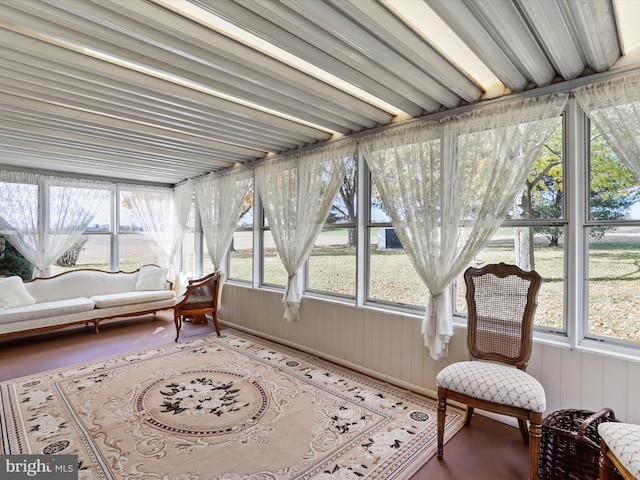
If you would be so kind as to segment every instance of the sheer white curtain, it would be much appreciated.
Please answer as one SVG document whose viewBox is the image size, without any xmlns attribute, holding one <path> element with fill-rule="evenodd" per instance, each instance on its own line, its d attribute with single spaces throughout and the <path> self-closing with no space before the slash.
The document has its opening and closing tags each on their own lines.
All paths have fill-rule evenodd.
<svg viewBox="0 0 640 480">
<path fill-rule="evenodd" d="M 345 175 L 347 159 L 354 157 L 355 145 L 349 141 L 286 157 L 279 158 L 260 164 L 255 168 L 256 184 L 279 256 L 288 274 L 288 278 L 283 301 L 285 308 L 284 318 L 288 321 L 297 320 L 299 316 L 300 303 L 304 288 L 304 282 L 301 269 L 309 255 L 330 211 L 335 197 Z"/>
<path fill-rule="evenodd" d="M 185 234 L 189 214 L 193 198 L 193 185 L 188 182 L 175 188 L 137 186 L 133 187 L 124 187 L 121 193 L 123 202 L 127 203 L 132 213 L 140 223 L 145 234 L 151 238 L 161 260 L 161 267 L 168 267 L 168 278 L 174 283 L 174 288 L 178 288 L 179 283 L 176 278 L 179 272 L 177 267 L 178 263 L 177 256 Z"/>
<path fill-rule="evenodd" d="M 210 259 L 216 272 L 224 270 L 224 260 L 232 241 L 236 227 L 241 215 L 245 199 L 250 189 L 253 172 L 245 168 L 239 168 L 217 176 L 213 174 L 195 183 L 195 189 L 198 208 L 203 226 L 204 234 Z"/>
<path fill-rule="evenodd" d="M 635 73 L 579 88 L 574 91 L 576 99 L 620 158 L 635 175 L 640 180 L 640 74 Z"/>
<path fill-rule="evenodd" d="M 55 177 L 19 172 L 0 171 L 0 232 L 34 267 L 34 277 L 50 275 L 50 267 L 81 235 L 111 195 L 112 187 L 106 183 Z"/>
<path fill-rule="evenodd" d="M 450 286 L 488 241 L 504 219 L 517 194 L 522 190 L 527 176 L 546 141 L 557 125 L 567 97 L 560 94 L 539 98 L 517 100 L 488 106 L 463 115 L 438 122 L 412 124 L 387 130 L 362 140 L 361 146 L 384 204 L 392 219 L 392 224 L 407 254 L 430 293 L 423 322 L 422 332 L 433 359 L 448 355 L 448 342 L 453 332 Z"/>
</svg>

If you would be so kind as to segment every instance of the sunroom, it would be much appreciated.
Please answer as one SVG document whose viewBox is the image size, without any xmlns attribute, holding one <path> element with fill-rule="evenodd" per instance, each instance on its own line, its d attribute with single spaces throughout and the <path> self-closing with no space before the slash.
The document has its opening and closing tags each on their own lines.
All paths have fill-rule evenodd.
<svg viewBox="0 0 640 480">
<path fill-rule="evenodd" d="M 638 3 L 630 0 L 556 1 L 531 0 L 487 1 L 437 0 L 323 1 L 139 0 L 101 2 L 8 0 L 0 2 L 0 122 L 0 274 L 45 277 L 81 268 L 132 271 L 148 263 L 166 267 L 175 289 L 217 270 L 225 275 L 219 318 L 222 325 L 283 344 L 410 390 L 435 397 L 437 373 L 451 363 L 467 359 L 465 291 L 461 276 L 467 267 L 504 261 L 543 276 L 535 319 L 533 351 L 527 371 L 545 386 L 547 414 L 560 409 L 611 410 L 624 422 L 640 424 L 640 324 L 636 291 L 640 285 L 640 36 L 635 25 Z M 36 340 L 46 345 L 48 332 Z"/>
</svg>

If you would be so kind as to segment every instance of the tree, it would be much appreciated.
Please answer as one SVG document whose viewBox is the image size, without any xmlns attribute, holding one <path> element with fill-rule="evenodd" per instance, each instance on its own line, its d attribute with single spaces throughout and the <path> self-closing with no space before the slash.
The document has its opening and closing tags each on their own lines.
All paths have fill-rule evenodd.
<svg viewBox="0 0 640 480">
<path fill-rule="evenodd" d="M 239 219 L 239 224 L 243 223 L 241 220 L 247 215 L 251 212 L 251 220 L 248 224 L 252 224 L 253 220 L 253 214 L 252 216 L 253 211 L 254 199 L 254 186 L 252 181 L 248 191 L 245 196 L 241 213 Z"/>
<path fill-rule="evenodd" d="M 339 223 L 337 222 L 355 223 L 356 219 L 356 194 L 357 184 L 356 180 L 357 172 L 355 159 L 347 162 L 345 176 L 338 192 L 339 200 L 334 203 L 327 219 L 327 223 Z M 355 228 L 348 228 L 348 247 L 354 247 L 356 244 Z"/>
<path fill-rule="evenodd" d="M 634 204 L 640 200 L 640 183 L 620 160 L 596 129 L 592 127 L 591 141 L 590 186 L 590 219 L 595 220 L 612 220 L 625 218 Z M 515 207 L 512 217 L 522 219 L 560 219 L 563 215 L 564 188 L 562 166 L 562 128 L 559 127 L 551 136 L 528 179 L 519 205 Z M 564 231 L 562 227 L 549 226 L 528 228 L 529 238 L 523 242 L 532 241 L 533 230 L 548 238 L 550 247 L 557 247 Z M 521 250 L 521 257 L 526 266 L 528 255 L 529 268 L 533 268 L 531 253 L 525 253 L 520 237 L 516 236 L 516 251 Z M 612 227 L 591 228 L 590 235 L 595 238 L 600 238 L 608 231 L 615 230 Z"/>
<path fill-rule="evenodd" d="M 18 276 L 25 280 L 30 280 L 32 277 L 33 269 L 33 265 L 27 260 L 7 241 L 1 237 L 4 242 L 4 249 L 0 258 L 0 275 L 11 276 Z"/>
<path fill-rule="evenodd" d="M 250 184 L 249 189 L 244 199 L 242 208 L 238 223 L 239 226 L 251 226 L 254 220 L 253 216 L 254 208 L 254 185 L 253 180 Z M 235 252 L 235 239 L 232 237 L 230 248 L 230 252 Z M 248 217 L 245 219 L 243 218 Z"/>
<path fill-rule="evenodd" d="M 74 245 L 61 255 L 54 263 L 56 266 L 65 267 L 71 267 L 76 265 L 80 254 L 84 249 L 88 239 L 87 235 L 83 235 L 75 241 Z"/>
</svg>

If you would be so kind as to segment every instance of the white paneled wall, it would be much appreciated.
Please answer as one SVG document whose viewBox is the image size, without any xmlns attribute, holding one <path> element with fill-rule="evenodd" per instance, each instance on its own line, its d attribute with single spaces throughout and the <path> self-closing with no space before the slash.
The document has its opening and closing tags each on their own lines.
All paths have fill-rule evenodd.
<svg viewBox="0 0 640 480">
<path fill-rule="evenodd" d="M 435 376 L 448 363 L 467 359 L 465 331 L 457 328 L 451 342 L 449 359 L 433 361 L 424 345 L 421 333 L 421 319 L 310 298 L 303 298 L 300 321 L 287 323 L 283 318 L 282 293 L 228 284 L 224 287 L 220 318 L 226 325 L 248 331 L 318 355 L 395 384 L 433 395 L 435 391 Z M 587 352 L 574 351 L 564 347 L 535 343 L 528 371 L 543 383 L 547 396 L 547 414 L 559 409 L 571 408 L 597 410 L 605 406 L 612 408 L 620 420 L 640 424 L 640 363 Z"/>
</svg>

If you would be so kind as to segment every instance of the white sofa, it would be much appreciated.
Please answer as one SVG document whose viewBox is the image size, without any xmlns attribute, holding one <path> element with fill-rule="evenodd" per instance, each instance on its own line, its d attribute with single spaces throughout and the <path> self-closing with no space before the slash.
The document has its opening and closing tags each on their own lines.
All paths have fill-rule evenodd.
<svg viewBox="0 0 640 480">
<path fill-rule="evenodd" d="M 75 324 L 92 322 L 98 334 L 100 321 L 117 317 L 147 314 L 173 307 L 177 296 L 171 288 L 171 283 L 166 280 L 168 270 L 155 265 L 146 265 L 133 272 L 111 272 L 89 269 L 72 270 L 52 277 L 35 279 L 23 282 L 19 277 L 8 277 L 0 278 L 0 337 L 13 333 L 49 330 Z"/>
</svg>

